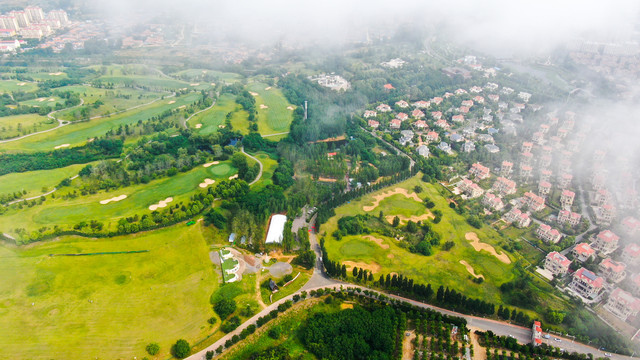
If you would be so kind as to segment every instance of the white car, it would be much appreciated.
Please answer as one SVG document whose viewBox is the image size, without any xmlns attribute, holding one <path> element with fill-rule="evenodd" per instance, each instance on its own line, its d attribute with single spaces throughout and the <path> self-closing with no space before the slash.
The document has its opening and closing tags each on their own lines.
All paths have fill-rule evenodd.
<svg viewBox="0 0 640 360">
<path fill-rule="evenodd" d="M 610 353 L 605 353 L 604 356 L 606 357 L 610 357 L 613 355 Z"/>
<path fill-rule="evenodd" d="M 553 339 L 557 342 L 561 342 L 562 340 L 558 338 L 555 338 Z"/>
</svg>

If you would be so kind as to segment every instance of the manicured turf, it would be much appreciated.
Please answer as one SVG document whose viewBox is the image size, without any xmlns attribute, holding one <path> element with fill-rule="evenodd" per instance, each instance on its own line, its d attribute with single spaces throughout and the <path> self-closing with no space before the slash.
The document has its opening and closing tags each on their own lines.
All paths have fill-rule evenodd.
<svg viewBox="0 0 640 360">
<path fill-rule="evenodd" d="M 163 90 L 167 91 L 172 90 L 176 90 L 186 88 L 192 88 L 189 83 L 183 81 L 167 78 L 133 75 L 128 75 L 126 76 L 104 76 L 99 78 L 102 82 L 115 84 L 120 86 L 124 85 L 131 86 L 135 85 L 142 86 L 156 90 Z M 209 84 L 208 88 L 212 88 Z"/>
<path fill-rule="evenodd" d="M 205 337 L 211 331 L 206 319 L 214 315 L 209 300 L 212 292 L 220 286 L 208 254 L 209 250 L 202 232 L 202 222 L 192 226 L 178 225 L 166 229 L 130 236 L 105 239 L 92 239 L 65 237 L 58 241 L 42 243 L 25 248 L 16 249 L 0 245 L 0 278 L 0 359 L 130 359 L 147 357 L 144 347 L 150 342 L 159 342 L 161 351 L 157 358 L 166 359 L 171 345 L 181 337 L 193 343 Z M 73 257 L 65 256 L 50 257 L 48 254 L 128 251 L 132 250 L 150 250 L 146 253 Z"/>
<path fill-rule="evenodd" d="M 13 173 L 0 176 L 0 194 L 20 192 L 26 189 L 27 193 L 23 197 L 29 197 L 41 194 L 44 187 L 48 191 L 52 190 L 61 181 L 67 178 L 77 175 L 80 170 L 88 164 L 77 164 L 66 167 L 49 170 L 43 170 L 20 173 Z"/>
<path fill-rule="evenodd" d="M 258 112 L 258 131 L 263 135 L 285 132 L 289 130 L 289 126 L 293 119 L 292 110 L 287 109 L 290 105 L 280 90 L 275 87 L 265 90 L 270 86 L 259 82 L 249 83 L 247 87 L 250 92 L 258 93 L 260 95 L 256 96 L 256 108 Z M 260 109 L 260 103 L 269 107 L 265 109 Z"/>
<path fill-rule="evenodd" d="M 102 118 L 70 125 L 57 129 L 53 131 L 28 137 L 22 140 L 0 144 L 0 150 L 45 151 L 53 150 L 55 146 L 68 143 L 73 146 L 82 145 L 89 139 L 94 137 L 104 135 L 109 129 L 116 129 L 121 125 L 135 123 L 141 120 L 145 121 L 151 117 L 156 116 L 169 109 L 175 109 L 183 105 L 188 105 L 200 99 L 201 95 L 198 93 L 191 93 L 177 98 L 169 98 L 158 101 L 150 105 L 109 117 Z M 175 100 L 176 102 L 172 104 L 168 103 Z"/>
<path fill-rule="evenodd" d="M 225 82 L 232 82 L 240 80 L 243 77 L 239 74 L 235 73 L 223 72 L 205 69 L 187 69 L 171 74 L 174 76 L 185 79 L 194 80 L 194 79 L 200 81 L 204 75 L 208 78 L 217 78 Z"/>
<path fill-rule="evenodd" d="M 116 228 L 118 219 L 139 214 L 150 213 L 149 206 L 169 197 L 174 198 L 170 205 L 182 202 L 186 204 L 195 192 L 202 190 L 198 185 L 206 178 L 217 180 L 226 179 L 237 171 L 227 163 L 221 163 L 207 168 L 200 166 L 186 173 L 180 173 L 172 177 L 164 178 L 145 184 L 141 184 L 115 190 L 66 200 L 61 197 L 64 193 L 74 189 L 64 189 L 57 193 L 55 199 L 48 198 L 44 204 L 22 209 L 8 211 L 0 217 L 0 231 L 15 235 L 15 228 L 20 227 L 30 230 L 35 230 L 43 226 L 53 227 L 55 225 L 66 227 L 91 219 L 103 222 L 106 228 Z M 101 200 L 109 199 L 121 195 L 127 195 L 126 199 L 106 204 L 100 204 Z"/>
<path fill-rule="evenodd" d="M 213 133 L 218 130 L 220 125 L 224 125 L 228 113 L 237 111 L 231 119 L 232 125 L 235 129 L 248 133 L 248 121 L 246 112 L 240 111 L 240 106 L 235 103 L 235 96 L 230 94 L 225 93 L 218 98 L 213 108 L 207 111 L 201 113 L 193 117 L 189 122 L 190 127 L 195 128 L 195 124 L 202 124 L 202 126 L 199 130 L 200 133 L 205 134 Z"/>
<path fill-rule="evenodd" d="M 37 114 L 25 114 L 23 115 L 17 115 L 4 117 L 0 117 L 0 139 L 6 139 L 15 137 L 34 132 L 50 129 L 58 125 L 58 121 L 52 120 L 45 116 L 41 116 Z M 18 124 L 20 124 L 21 131 L 18 131 Z"/>
<path fill-rule="evenodd" d="M 34 83 L 14 80 L 0 80 L 0 93 L 8 93 L 20 91 L 21 92 L 31 92 L 36 90 L 38 86 Z"/>
<path fill-rule="evenodd" d="M 377 238 L 383 239 L 385 244 L 389 245 L 389 249 L 384 249 L 375 243 L 360 236 L 348 236 L 338 241 L 327 235 L 326 246 L 331 259 L 337 261 L 352 261 L 370 264 L 374 262 L 381 266 L 381 271 L 373 276 L 377 279 L 380 273 L 386 274 L 394 272 L 408 276 L 420 283 L 429 283 L 436 287 L 441 285 L 448 286 L 460 291 L 464 290 L 466 295 L 499 301 L 502 297 L 498 287 L 503 283 L 513 279 L 513 263 L 508 265 L 486 252 L 476 252 L 464 236 L 468 232 L 475 232 L 483 242 L 496 246 L 504 240 L 493 230 L 487 226 L 477 230 L 466 223 L 465 219 L 448 206 L 447 200 L 439 194 L 436 185 L 421 182 L 419 175 L 406 181 L 355 200 L 336 209 L 336 215 L 320 228 L 321 233 L 331 234 L 337 227 L 337 220 L 343 216 L 364 213 L 363 206 L 372 204 L 374 195 L 401 187 L 413 192 L 414 185 L 421 185 L 424 191 L 418 195 L 422 198 L 428 197 L 434 201 L 436 206 L 433 210 L 438 209 L 444 213 L 441 223 L 431 225 L 442 237 L 441 243 L 452 240 L 456 245 L 449 251 L 436 250 L 434 255 L 426 256 L 410 253 L 407 249 L 400 247 L 397 240 L 376 234 L 372 234 Z M 395 195 L 382 201 L 380 206 L 368 213 L 377 217 L 381 209 L 385 215 L 413 215 L 422 205 L 413 200 L 400 195 Z M 480 285 L 473 283 L 465 267 L 458 262 L 463 259 L 473 267 L 476 273 L 484 275 L 487 281 Z"/>
</svg>

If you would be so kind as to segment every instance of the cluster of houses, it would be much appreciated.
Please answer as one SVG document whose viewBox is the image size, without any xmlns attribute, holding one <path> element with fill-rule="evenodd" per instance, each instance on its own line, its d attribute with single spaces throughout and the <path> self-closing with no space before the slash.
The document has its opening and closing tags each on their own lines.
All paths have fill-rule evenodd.
<svg viewBox="0 0 640 360">
<path fill-rule="evenodd" d="M 370 129 L 394 133 L 403 132 L 398 142 L 403 146 L 415 147 L 415 151 L 426 157 L 430 154 L 426 145 L 430 144 L 450 155 L 456 150 L 469 153 L 476 151 L 480 145 L 490 153 L 496 153 L 500 151 L 493 137 L 498 131 L 494 126 L 495 121 L 511 121 L 512 115 L 518 115 L 521 121 L 520 111 L 524 110 L 532 94 L 524 92 L 515 93 L 515 90 L 507 87 L 501 87 L 495 83 L 489 82 L 482 86 L 473 86 L 468 89 L 459 88 L 453 92 L 447 92 L 440 97 L 411 102 L 400 100 L 391 105 L 383 103 L 379 104 L 373 109 L 366 110 L 363 115 Z M 518 99 L 515 101 L 500 101 L 500 96 Z M 532 105 L 536 112 L 542 107 Z M 394 88 L 390 83 L 388 88 Z"/>
<path fill-rule="evenodd" d="M 55 10 L 45 13 L 39 6 L 29 6 L 21 10 L 15 10 L 5 14 L 0 15 L 0 38 L 14 38 L 18 36 L 25 39 L 39 39 L 45 36 L 52 34 L 54 30 L 67 26 L 69 23 L 68 14 L 63 10 Z"/>
</svg>

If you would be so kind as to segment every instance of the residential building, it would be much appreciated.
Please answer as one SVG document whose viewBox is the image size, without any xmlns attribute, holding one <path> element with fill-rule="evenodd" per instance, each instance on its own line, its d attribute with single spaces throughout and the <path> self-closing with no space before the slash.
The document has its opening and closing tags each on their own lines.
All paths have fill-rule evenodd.
<svg viewBox="0 0 640 360">
<path fill-rule="evenodd" d="M 514 207 L 501 218 L 506 222 L 513 224 L 517 227 L 522 228 L 528 227 L 531 222 L 529 215 Z"/>
<path fill-rule="evenodd" d="M 523 180 L 528 181 L 528 179 L 532 177 L 533 168 L 531 166 L 522 164 L 520 167 L 520 176 Z"/>
<path fill-rule="evenodd" d="M 1 15 L 0 18 L 0 28 L 5 29 L 16 31 L 20 30 L 20 26 L 15 16 L 7 15 Z"/>
<path fill-rule="evenodd" d="M 540 224 L 536 232 L 537 237 L 544 241 L 548 243 L 555 244 L 561 240 L 562 236 L 560 232 L 556 229 L 554 229 L 550 226 L 546 224 Z"/>
<path fill-rule="evenodd" d="M 575 246 L 571 252 L 575 260 L 580 262 L 584 262 L 590 259 L 591 258 L 595 257 L 595 250 L 587 243 L 583 242 Z"/>
<path fill-rule="evenodd" d="M 533 154 L 529 152 L 523 152 L 521 156 L 521 163 L 527 165 L 531 165 L 533 162 Z"/>
<path fill-rule="evenodd" d="M 366 110 L 364 113 L 364 118 L 376 117 L 378 112 L 370 110 Z"/>
<path fill-rule="evenodd" d="M 428 142 L 434 142 L 439 140 L 439 136 L 438 133 L 434 132 L 435 131 L 429 131 L 425 137 L 425 140 Z"/>
<path fill-rule="evenodd" d="M 32 23 L 36 23 L 41 21 L 40 20 L 34 21 L 34 19 L 30 19 L 30 18 L 27 12 L 23 11 L 10 11 L 8 15 L 14 17 L 18 23 L 19 27 L 21 28 L 25 28 L 31 26 Z"/>
<path fill-rule="evenodd" d="M 370 120 L 372 119 L 368 120 L 368 126 L 374 129 L 377 129 L 379 126 L 379 122 L 375 120 Z"/>
<path fill-rule="evenodd" d="M 486 193 L 482 200 L 482 204 L 492 209 L 492 210 L 499 211 L 503 209 L 504 208 L 504 204 L 501 198 L 492 193 Z"/>
<path fill-rule="evenodd" d="M 543 210 L 545 207 L 545 201 L 543 197 L 537 195 L 532 192 L 526 192 L 524 195 L 524 203 L 528 206 L 530 210 L 535 212 Z"/>
<path fill-rule="evenodd" d="M 408 144 L 412 143 L 412 140 L 414 136 L 415 136 L 413 131 L 411 130 L 402 130 L 401 133 L 401 138 L 398 140 L 401 145 L 405 146 Z"/>
<path fill-rule="evenodd" d="M 463 136 L 459 134 L 455 133 L 454 133 L 449 136 L 451 137 L 449 137 L 452 142 L 461 142 L 465 140 Z"/>
<path fill-rule="evenodd" d="M 484 104 L 485 102 L 485 101 L 484 97 L 477 95 L 479 96 L 475 96 L 473 99 L 476 103 L 480 104 Z"/>
<path fill-rule="evenodd" d="M 557 219 L 558 223 L 562 224 L 567 223 L 569 223 L 571 227 L 576 226 L 580 223 L 581 218 L 581 214 L 573 212 L 566 210 L 560 210 Z"/>
<path fill-rule="evenodd" d="M 627 264 L 632 266 L 635 265 L 640 265 L 640 245 L 633 243 L 626 245 L 621 255 L 621 260 Z"/>
<path fill-rule="evenodd" d="M 596 221 L 599 225 L 606 226 L 611 224 L 615 214 L 615 209 L 612 204 L 607 204 L 603 206 L 595 209 Z"/>
<path fill-rule="evenodd" d="M 59 21 L 61 26 L 66 26 L 69 22 L 68 18 L 68 14 L 63 10 L 51 10 L 47 15 L 48 18 L 55 19 Z"/>
<path fill-rule="evenodd" d="M 449 129 L 450 127 L 446 120 L 442 119 L 441 119 L 437 121 L 436 120 L 435 126 L 439 127 L 443 129 Z"/>
<path fill-rule="evenodd" d="M 431 111 L 431 116 L 436 120 L 440 120 L 442 117 L 442 112 L 438 111 L 433 111 L 432 113 Z"/>
<path fill-rule="evenodd" d="M 628 318 L 637 316 L 637 315 L 640 310 L 640 299 L 636 298 L 620 288 L 616 288 L 610 295 L 604 307 L 607 310 L 623 321 L 627 321 Z"/>
<path fill-rule="evenodd" d="M 445 142 L 441 142 L 437 147 L 439 149 L 442 151 L 443 151 L 448 154 L 452 154 L 453 152 L 450 145 L 449 144 Z"/>
<path fill-rule="evenodd" d="M 402 121 L 398 119 L 394 119 L 390 121 L 390 125 L 389 127 L 393 129 L 399 129 L 401 127 Z"/>
<path fill-rule="evenodd" d="M 474 103 L 472 100 L 463 100 L 461 103 L 462 106 L 470 108 L 471 107 L 475 104 Z"/>
<path fill-rule="evenodd" d="M 539 145 L 542 145 L 544 142 L 544 134 L 541 132 L 535 132 L 532 136 L 532 141 Z"/>
<path fill-rule="evenodd" d="M 587 299 L 594 300 L 600 293 L 603 288 L 604 284 L 604 279 L 596 275 L 592 272 L 584 268 L 580 268 L 579 270 L 574 273 L 573 278 L 570 284 L 569 283 L 569 288 L 582 297 Z"/>
<path fill-rule="evenodd" d="M 458 123 L 462 123 L 465 120 L 463 115 L 454 115 L 451 120 L 454 122 Z"/>
<path fill-rule="evenodd" d="M 538 321 L 534 321 L 532 328 L 532 344 L 534 347 L 542 344 L 542 332 L 541 323 Z"/>
<path fill-rule="evenodd" d="M 566 210 L 570 210 L 573 203 L 575 197 L 575 193 L 569 190 L 563 190 L 561 194 L 560 201 L 561 207 Z"/>
<path fill-rule="evenodd" d="M 540 180 L 542 181 L 546 181 L 546 182 L 550 181 L 552 175 L 552 171 L 545 169 L 540 172 Z"/>
<path fill-rule="evenodd" d="M 526 102 L 528 102 L 530 99 L 532 95 L 530 93 L 524 92 L 519 92 L 518 97 L 519 98 Z"/>
<path fill-rule="evenodd" d="M 469 173 L 479 179 L 485 179 L 489 177 L 490 176 L 490 172 L 489 168 L 479 163 L 474 163 L 471 168 L 470 167 Z"/>
<path fill-rule="evenodd" d="M 613 283 L 617 283 L 621 281 L 627 276 L 625 271 L 626 267 L 624 263 L 614 261 L 610 258 L 605 258 L 599 265 L 599 273 Z"/>
<path fill-rule="evenodd" d="M 416 119 L 421 119 L 425 117 L 425 113 L 419 109 L 414 109 L 412 112 L 412 117 Z"/>
<path fill-rule="evenodd" d="M 41 21 L 45 19 L 45 15 L 42 9 L 42 8 L 35 6 L 29 6 L 27 7 L 26 7 L 24 13 L 25 11 L 27 15 L 30 22 L 35 23 L 41 22 Z"/>
<path fill-rule="evenodd" d="M 499 147 L 494 144 L 485 144 L 484 147 L 489 153 L 496 153 L 500 151 Z"/>
<path fill-rule="evenodd" d="M 434 105 L 438 105 L 442 103 L 443 99 L 442 97 L 434 97 L 434 98 L 430 100 L 430 102 L 436 104 Z"/>
<path fill-rule="evenodd" d="M 631 284 L 633 292 L 636 296 L 640 296 L 640 274 L 637 274 L 633 276 L 631 280 Z"/>
<path fill-rule="evenodd" d="M 564 276 L 569 270 L 570 264 L 572 262 L 563 255 L 558 252 L 554 251 L 555 252 L 548 253 L 545 259 L 544 268 L 545 269 L 550 272 L 554 275 L 559 276 Z"/>
<path fill-rule="evenodd" d="M 503 177 L 498 177 L 496 181 L 494 183 L 492 188 L 493 190 L 498 192 L 501 196 L 513 194 L 516 192 L 516 184 L 514 181 L 507 179 Z"/>
<path fill-rule="evenodd" d="M 640 229 L 640 220 L 630 216 L 623 219 L 622 224 L 623 229 L 626 234 L 631 235 L 635 235 Z"/>
<path fill-rule="evenodd" d="M 416 128 L 421 130 L 424 129 L 428 128 L 428 127 L 427 123 L 423 120 L 419 120 L 415 122 L 414 125 Z"/>
<path fill-rule="evenodd" d="M 608 190 L 604 189 L 601 189 L 596 192 L 594 202 L 596 206 L 603 206 L 609 203 L 611 199 L 611 195 Z"/>
<path fill-rule="evenodd" d="M 17 40 L 10 40 L 6 41 L 0 41 L 0 53 L 3 52 L 13 52 L 20 47 L 20 42 Z"/>
<path fill-rule="evenodd" d="M 462 151 L 468 153 L 474 152 L 476 148 L 474 143 L 471 141 L 465 141 L 465 142 L 462 147 Z"/>
<path fill-rule="evenodd" d="M 508 177 L 510 174 L 513 168 L 513 163 L 507 161 L 503 161 L 501 165 L 500 172 L 500 176 L 503 177 Z"/>
<path fill-rule="evenodd" d="M 421 145 L 416 148 L 417 153 L 421 156 L 425 158 L 428 158 L 430 154 L 430 151 L 427 145 Z"/>
<path fill-rule="evenodd" d="M 550 193 L 551 187 L 551 183 L 550 183 L 547 181 L 542 180 L 539 182 L 538 189 L 538 194 L 543 197 L 545 197 Z"/>
<path fill-rule="evenodd" d="M 390 106 L 386 104 L 381 104 L 376 107 L 377 111 L 382 112 L 390 112 L 392 110 Z"/>
<path fill-rule="evenodd" d="M 396 115 L 396 118 L 402 121 L 404 121 L 408 119 L 410 117 L 405 113 L 401 112 Z"/>
<path fill-rule="evenodd" d="M 618 246 L 618 243 L 620 238 L 614 233 L 610 230 L 604 230 L 599 233 L 595 238 L 591 245 L 593 249 L 603 254 L 604 255 L 612 253 Z"/>
<path fill-rule="evenodd" d="M 405 108 L 409 107 L 409 105 L 405 100 L 401 100 L 397 102 L 396 101 L 395 105 L 401 108 Z"/>
<path fill-rule="evenodd" d="M 488 97 L 492 102 L 498 102 L 500 98 L 499 99 L 499 95 L 493 94 L 489 94 Z"/>
<path fill-rule="evenodd" d="M 533 143 L 531 142 L 523 142 L 523 143 L 521 148 L 523 153 L 529 153 L 531 152 L 533 147 Z"/>
<path fill-rule="evenodd" d="M 423 108 L 425 109 L 429 107 L 430 106 L 430 102 L 421 100 L 413 103 L 413 106 L 417 108 Z"/>
<path fill-rule="evenodd" d="M 472 181 L 468 179 L 463 179 L 459 185 L 458 186 L 461 191 L 466 194 L 468 198 L 475 198 L 481 196 L 484 192 L 484 190 L 477 185 L 477 184 Z"/>
</svg>

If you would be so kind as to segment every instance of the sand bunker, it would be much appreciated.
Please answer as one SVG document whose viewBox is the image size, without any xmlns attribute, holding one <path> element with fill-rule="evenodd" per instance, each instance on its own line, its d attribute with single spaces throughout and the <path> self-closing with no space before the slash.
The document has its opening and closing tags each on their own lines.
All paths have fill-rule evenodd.
<svg viewBox="0 0 640 360">
<path fill-rule="evenodd" d="M 512 262 L 507 255 L 503 252 L 497 253 L 494 247 L 488 244 L 480 242 L 480 241 L 476 233 L 472 232 L 465 233 L 465 238 L 470 241 L 473 248 L 477 251 L 485 250 L 497 258 L 501 261 L 506 264 L 510 264 Z"/>
<path fill-rule="evenodd" d="M 382 249 L 388 249 L 389 247 L 389 245 L 384 243 L 384 242 L 382 239 L 376 238 L 371 235 L 367 235 L 363 237 L 363 238 L 374 242 L 379 245 Z"/>
<path fill-rule="evenodd" d="M 214 180 L 207 178 L 203 181 L 203 182 L 199 184 L 200 189 L 201 188 L 204 188 L 216 182 Z"/>
<path fill-rule="evenodd" d="M 406 217 L 402 215 L 397 215 L 400 220 L 401 223 L 405 223 L 409 221 L 411 221 L 415 222 L 427 220 L 431 218 L 431 219 L 436 217 L 435 216 L 429 212 L 418 216 L 416 215 L 410 217 Z M 387 215 L 389 216 L 385 216 L 385 218 L 389 223 L 393 223 L 393 219 L 395 218 L 395 215 Z"/>
<path fill-rule="evenodd" d="M 216 86 L 216 83 L 211 83 L 211 86 Z"/>
<path fill-rule="evenodd" d="M 167 103 L 169 104 L 173 104 L 177 101 L 174 100 L 172 100 Z"/>
<path fill-rule="evenodd" d="M 202 124 L 196 124 L 195 127 L 196 129 L 200 129 L 202 126 Z"/>
<path fill-rule="evenodd" d="M 20 82 L 22 83 L 18 83 L 17 86 L 23 86 L 27 84 L 24 82 Z"/>
<path fill-rule="evenodd" d="M 59 76 L 63 74 L 62 72 L 56 72 L 54 73 L 49 73 L 49 75 L 54 76 Z"/>
<path fill-rule="evenodd" d="M 42 102 L 46 100 L 46 98 L 38 98 L 37 100 L 38 102 Z"/>
<path fill-rule="evenodd" d="M 264 105 L 265 104 L 261 104 L 259 105 L 260 109 L 268 109 L 268 106 Z"/>
<path fill-rule="evenodd" d="M 186 105 L 181 105 L 183 106 L 179 106 L 178 109 L 181 109 L 186 108 Z"/>
<path fill-rule="evenodd" d="M 288 106 L 287 109 L 290 110 L 294 110 L 294 107 L 292 106 Z"/>
<path fill-rule="evenodd" d="M 203 164 L 203 167 L 208 168 L 206 167 L 210 167 L 210 166 L 219 164 L 219 161 L 214 161 L 212 162 Z"/>
<path fill-rule="evenodd" d="M 422 201 L 415 192 L 409 193 L 406 189 L 398 187 L 393 190 L 385 192 L 374 196 L 374 200 L 373 205 L 369 206 L 363 206 L 363 210 L 367 212 L 374 210 L 378 206 L 381 201 L 388 197 L 398 194 L 404 195 L 406 197 L 414 200 L 418 202 L 422 202 Z"/>
<path fill-rule="evenodd" d="M 47 101 L 52 102 L 50 101 L 55 101 L 55 99 L 53 98 L 51 98 Z"/>
<path fill-rule="evenodd" d="M 249 93 L 253 96 L 259 96 L 259 94 L 255 92 L 251 92 Z"/>
<path fill-rule="evenodd" d="M 201 84 L 197 83 L 194 83 L 190 84 L 190 86 L 198 86 Z"/>
<path fill-rule="evenodd" d="M 238 178 L 238 174 L 237 174 L 230 176 L 229 179 L 230 180 Z"/>
<path fill-rule="evenodd" d="M 126 196 L 128 195 L 121 195 L 109 199 L 103 200 L 100 201 L 100 204 L 107 204 L 111 202 L 117 202 L 122 200 L 128 197 Z"/>
<path fill-rule="evenodd" d="M 158 202 L 158 204 L 154 204 L 149 206 L 149 210 L 154 211 L 158 209 L 159 208 L 163 208 L 167 206 L 168 204 L 169 203 L 173 201 L 173 197 L 169 197 L 164 200 Z"/>
<path fill-rule="evenodd" d="M 60 144 L 62 145 L 55 146 L 54 149 L 58 149 L 68 147 L 71 145 L 69 144 Z"/>
<path fill-rule="evenodd" d="M 460 260 L 459 262 L 464 266 L 470 274 L 476 278 L 480 278 L 485 279 L 485 277 L 484 276 L 480 274 L 476 274 L 472 266 L 469 264 L 464 260 Z"/>
<path fill-rule="evenodd" d="M 381 270 L 381 266 L 375 262 L 369 263 L 354 262 L 350 261 L 346 261 L 342 263 L 347 267 L 347 272 L 348 272 L 352 271 L 354 267 L 355 267 L 375 273 L 379 272 Z"/>
<path fill-rule="evenodd" d="M 227 126 L 225 125 L 220 125 L 217 127 L 221 128 L 225 128 Z"/>
<path fill-rule="evenodd" d="M 268 88 L 267 86 L 264 90 L 268 91 L 269 90 L 271 89 L 270 85 Z"/>
</svg>

